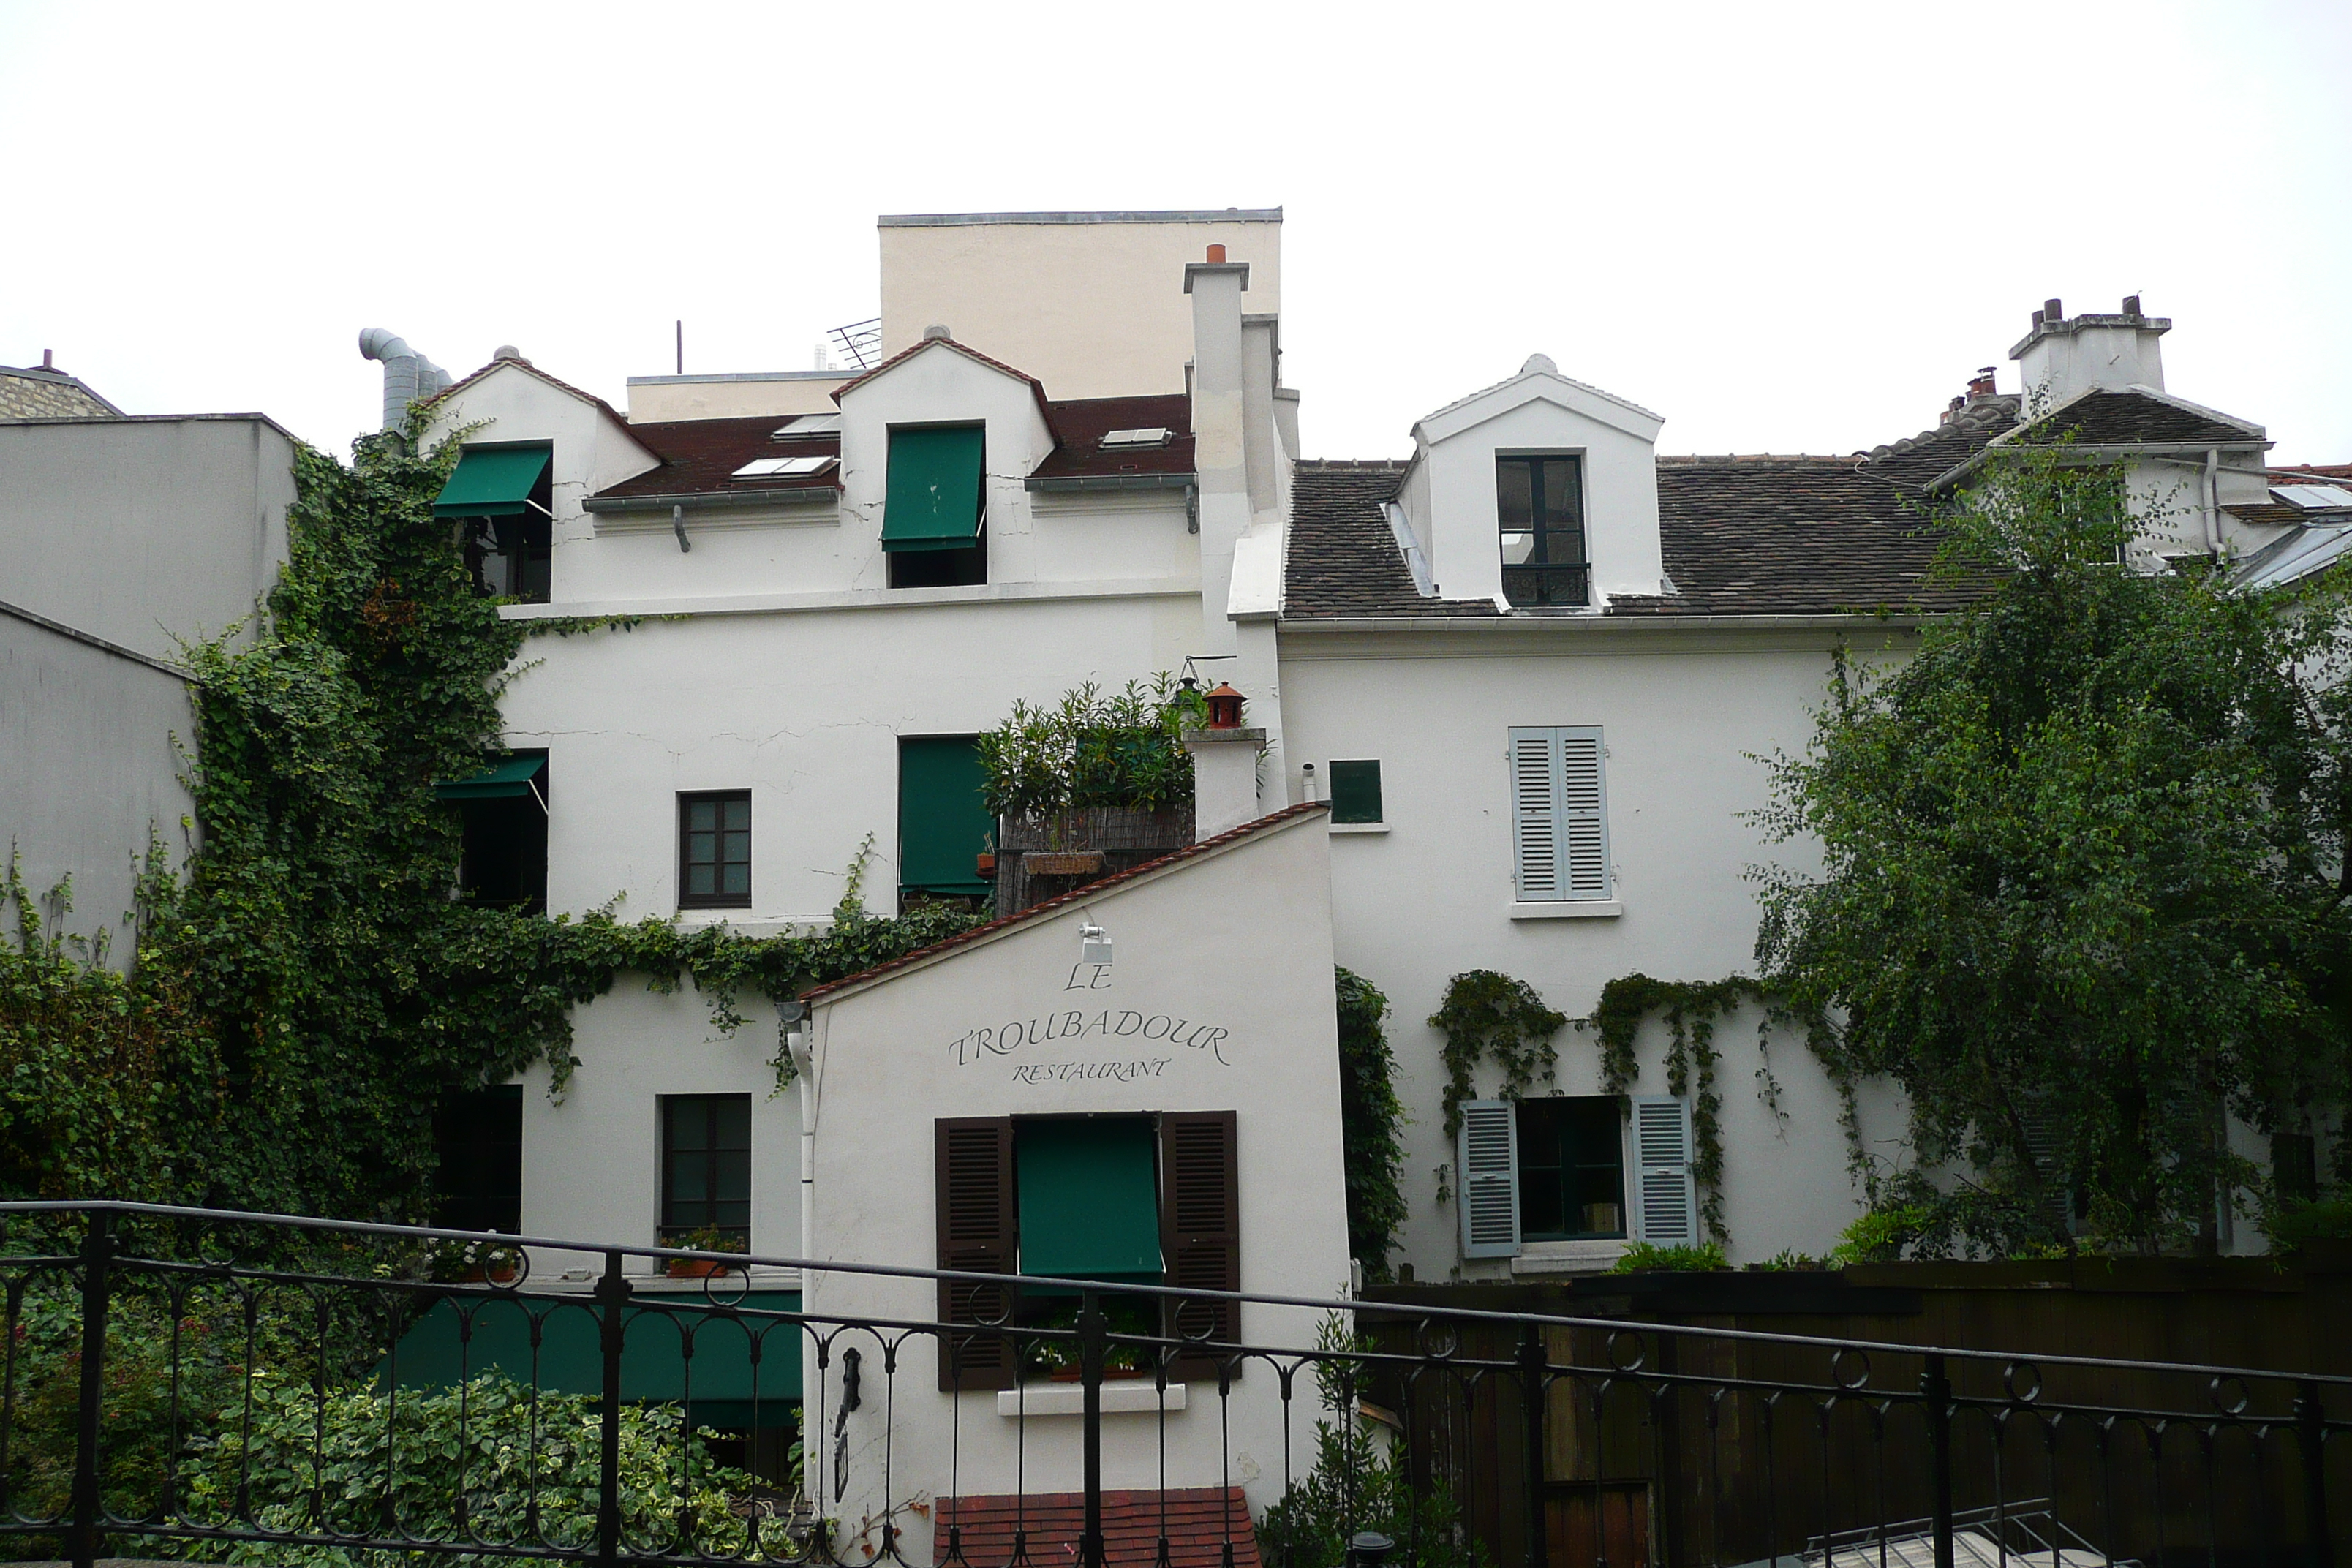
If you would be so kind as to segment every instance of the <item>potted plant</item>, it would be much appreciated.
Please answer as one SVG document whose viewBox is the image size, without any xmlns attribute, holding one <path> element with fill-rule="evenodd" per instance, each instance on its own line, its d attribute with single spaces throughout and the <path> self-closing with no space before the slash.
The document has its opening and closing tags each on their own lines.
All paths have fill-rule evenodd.
<svg viewBox="0 0 2352 1568">
<path fill-rule="evenodd" d="M 719 1231 L 715 1226 L 706 1226 L 680 1234 L 674 1234 L 666 1238 L 665 1245 L 697 1252 L 741 1253 L 749 1249 L 743 1238 Z M 704 1279 L 740 1269 L 743 1265 L 728 1263 L 715 1258 L 670 1258 L 665 1260 L 666 1273 L 672 1279 Z"/>
<path fill-rule="evenodd" d="M 1057 1338 L 1033 1342 L 1027 1348 L 1024 1369 L 1031 1376 L 1055 1383 L 1076 1383 L 1082 1380 L 1081 1350 L 1076 1340 Z M 1106 1330 L 1108 1333 L 1153 1338 L 1160 1333 L 1154 1303 L 1131 1298 L 1111 1297 L 1100 1300 Z M 1104 1347 L 1105 1380 L 1139 1379 L 1149 1374 L 1154 1352 L 1148 1347 L 1113 1343 Z M 1046 1311 L 1034 1327 L 1068 1331 L 1076 1329 L 1080 1305 L 1075 1298 Z"/>
<path fill-rule="evenodd" d="M 976 873 L 982 877 L 992 877 L 996 874 L 997 859 L 993 833 L 983 836 L 983 847 L 976 858 Z"/>
<path fill-rule="evenodd" d="M 436 1242 L 427 1256 L 429 1276 L 436 1280 L 463 1283 L 488 1283 L 501 1287 L 511 1286 L 525 1275 L 527 1265 L 520 1247 L 493 1243 L 446 1238 Z"/>
</svg>

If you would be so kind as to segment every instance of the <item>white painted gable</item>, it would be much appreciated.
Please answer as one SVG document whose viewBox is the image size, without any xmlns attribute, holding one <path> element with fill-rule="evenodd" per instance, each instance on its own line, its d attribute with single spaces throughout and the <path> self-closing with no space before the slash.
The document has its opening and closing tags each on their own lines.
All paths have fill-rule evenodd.
<svg viewBox="0 0 2352 1568">
<path fill-rule="evenodd" d="M 1654 444 L 1664 417 L 1603 390 L 1560 375 L 1548 357 L 1532 355 L 1518 375 L 1427 415 L 1415 425 L 1416 457 L 1401 498 L 1407 522 L 1427 557 L 1437 594 L 1449 598 L 1494 597 L 1502 593 L 1496 466 L 1498 455 L 1572 454 L 1583 458 L 1587 539 L 1598 611 L 1611 595 L 1662 593 L 1664 572 L 1658 518 Z"/>
</svg>

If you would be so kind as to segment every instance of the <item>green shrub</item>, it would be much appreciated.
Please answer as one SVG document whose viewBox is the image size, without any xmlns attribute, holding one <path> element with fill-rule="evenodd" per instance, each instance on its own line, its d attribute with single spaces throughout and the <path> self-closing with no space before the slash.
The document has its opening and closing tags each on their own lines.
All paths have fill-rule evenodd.
<svg viewBox="0 0 2352 1568">
<path fill-rule="evenodd" d="M 1842 1234 L 1840 1246 L 1833 1249 L 1828 1259 L 1832 1266 L 1841 1268 L 1864 1263 L 1898 1260 L 1906 1246 L 1915 1240 L 1937 1217 L 1933 1210 L 1924 1205 L 1900 1205 L 1866 1212 L 1849 1225 Z"/>
<path fill-rule="evenodd" d="M 2275 1253 L 2293 1253 L 2310 1241 L 2352 1239 L 2352 1197 L 2341 1196 L 2330 1199 L 2283 1205 L 2265 1226 Z"/>
<path fill-rule="evenodd" d="M 1056 705 L 1037 708 L 1017 700 L 1009 718 L 978 739 L 985 805 L 998 816 L 1040 815 L 1067 809 L 1118 807 L 1150 810 L 1189 805 L 1192 798 L 1192 766 L 1181 741 L 1181 731 L 1202 724 L 1207 712 L 1202 696 L 1161 671 L 1148 685 L 1134 681 L 1107 696 L 1091 681 L 1065 694 Z"/>
<path fill-rule="evenodd" d="M 1660 1246 L 1634 1240 L 1614 1264 L 1612 1273 L 1664 1272 L 1706 1272 L 1728 1270 L 1729 1266 L 1720 1245 L 1712 1241 L 1690 1246 Z"/>
</svg>

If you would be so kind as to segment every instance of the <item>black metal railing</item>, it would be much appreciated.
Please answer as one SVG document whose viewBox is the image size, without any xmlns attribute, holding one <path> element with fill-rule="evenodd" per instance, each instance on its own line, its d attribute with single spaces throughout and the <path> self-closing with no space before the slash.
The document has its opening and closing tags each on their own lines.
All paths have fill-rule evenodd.
<svg viewBox="0 0 2352 1568">
<path fill-rule="evenodd" d="M 1588 563 L 1529 563 L 1504 565 L 1501 575 L 1505 595 L 1514 607 L 1589 607 L 1591 601 L 1591 568 Z"/>
<path fill-rule="evenodd" d="M 1160 1289 L 610 1246 L 137 1205 L 0 1204 L 6 1339 L 0 1401 L 0 1532 L 19 1537 L 3 1555 L 344 1558 L 367 1554 L 711 1565 L 743 1563 L 1319 1568 L 1390 1560 L 1416 1568 L 1790 1563 L 1833 1568 L 2090 1568 L 2103 1563 L 2332 1565 L 2352 1512 L 2352 1380 L 2284 1371 L 2061 1355 L 2041 1356 L 1583 1318 Z M 939 1321 L 940 1283 L 954 1282 L 974 1321 Z"/>
</svg>

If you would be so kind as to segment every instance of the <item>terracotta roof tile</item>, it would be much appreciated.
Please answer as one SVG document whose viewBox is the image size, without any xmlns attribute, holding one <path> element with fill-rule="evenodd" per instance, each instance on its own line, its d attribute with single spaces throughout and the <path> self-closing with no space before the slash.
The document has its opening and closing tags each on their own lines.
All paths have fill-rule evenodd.
<svg viewBox="0 0 2352 1568">
<path fill-rule="evenodd" d="M 1244 1489 L 1237 1487 L 1104 1491 L 1100 1501 L 1106 1558 L 1109 1563 L 1148 1568 L 1156 1562 L 1159 1540 L 1166 1534 L 1171 1568 L 1222 1568 L 1227 1541 L 1233 1545 L 1233 1568 L 1259 1568 L 1260 1559 Z M 1036 1568 L 1061 1568 L 1076 1563 L 1084 1517 L 1082 1493 L 941 1497 L 936 1505 L 934 1563 L 1000 1564 L 1013 1560 L 1015 1532 L 1023 1534 L 1027 1561 Z M 951 1557 L 950 1531 L 957 1531 Z"/>
<path fill-rule="evenodd" d="M 878 965 L 817 986 L 801 994 L 803 1002 L 822 999 L 830 994 L 866 982 L 1014 927 L 1064 910 L 1074 903 L 1097 897 L 1108 889 L 1200 854 L 1247 837 L 1299 816 L 1329 809 L 1328 802 L 1307 802 L 1291 806 L 1076 889 L 1008 916 L 1004 916 Z"/>
</svg>

